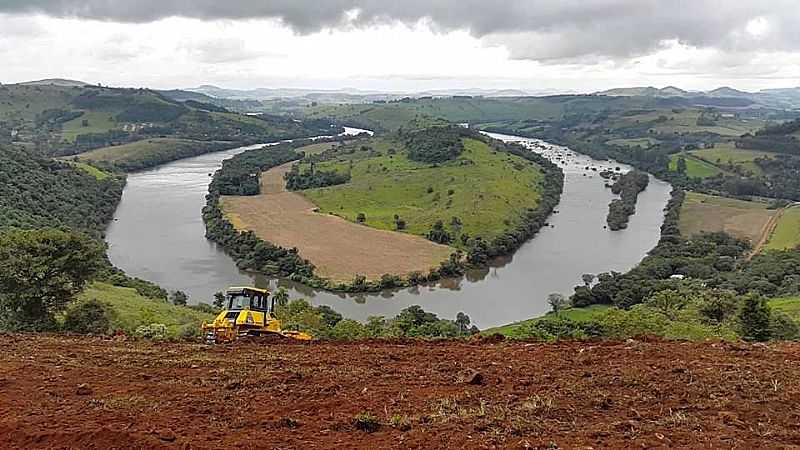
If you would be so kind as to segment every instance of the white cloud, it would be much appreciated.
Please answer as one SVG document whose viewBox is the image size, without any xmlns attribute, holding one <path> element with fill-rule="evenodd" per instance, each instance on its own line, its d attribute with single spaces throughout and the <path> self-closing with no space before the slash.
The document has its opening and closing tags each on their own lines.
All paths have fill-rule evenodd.
<svg viewBox="0 0 800 450">
<path fill-rule="evenodd" d="M 694 89 L 705 89 L 728 83 L 744 90 L 793 85 L 800 76 L 800 52 L 787 43 L 786 36 L 800 31 L 786 29 L 787 20 L 776 20 L 774 15 L 739 12 L 734 5 L 727 14 L 743 18 L 718 41 L 662 39 L 643 47 L 626 47 L 627 40 L 634 39 L 642 24 L 628 23 L 625 15 L 614 21 L 586 22 L 585 26 L 540 27 L 537 31 L 523 30 L 482 33 L 425 18 L 412 21 L 375 20 L 374 10 L 351 10 L 341 22 L 347 24 L 301 35 L 278 19 L 206 20 L 172 17 L 144 23 L 123 23 L 84 19 L 0 14 L 0 57 L 5 62 L 0 81 L 9 82 L 48 77 L 65 77 L 122 86 L 181 87 L 210 83 L 231 87 L 284 86 L 326 88 L 351 87 L 401 91 L 459 87 L 521 88 L 533 91 L 548 90 L 591 91 L 622 85 L 673 85 Z M 553 16 L 561 11 L 553 7 L 541 11 L 542 16 Z M 371 25 L 355 26 L 370 17 Z M 695 25 L 690 19 L 683 26 L 690 29 Z M 590 18 L 592 9 L 581 14 Z M 622 1 L 603 0 L 611 5 Z M 638 9 L 627 14 L 637 16 Z M 509 24 L 501 29 L 515 29 Z"/>
</svg>

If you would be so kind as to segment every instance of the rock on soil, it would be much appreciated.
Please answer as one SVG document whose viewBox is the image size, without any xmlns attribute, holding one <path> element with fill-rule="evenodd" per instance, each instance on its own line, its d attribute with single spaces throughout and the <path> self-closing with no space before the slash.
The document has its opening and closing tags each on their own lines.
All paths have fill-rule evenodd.
<svg viewBox="0 0 800 450">
<path fill-rule="evenodd" d="M 472 341 L 424 343 L 385 341 L 362 343 L 246 343 L 213 347 L 192 343 L 155 343 L 50 335 L 0 335 L 0 379 L 7 381 L 0 391 L 0 447 L 45 449 L 132 448 L 304 448 L 798 448 L 800 441 L 800 344 L 786 343 L 758 346 L 741 343 L 693 343 L 647 340 L 630 343 L 616 341 L 566 342 L 552 344 Z M 368 434 L 353 425 L 357 417 L 375 418 L 374 432 Z"/>
</svg>

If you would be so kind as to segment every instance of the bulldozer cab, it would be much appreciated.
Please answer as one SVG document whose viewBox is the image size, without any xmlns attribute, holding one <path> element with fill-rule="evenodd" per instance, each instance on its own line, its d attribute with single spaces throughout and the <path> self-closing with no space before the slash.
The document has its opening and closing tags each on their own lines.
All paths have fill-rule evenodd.
<svg viewBox="0 0 800 450">
<path fill-rule="evenodd" d="M 279 319 L 274 316 L 275 300 L 270 298 L 268 290 L 252 287 L 232 287 L 225 291 L 225 309 L 219 313 L 212 323 L 203 322 L 201 329 L 205 335 L 207 343 L 221 343 L 233 341 L 241 336 L 271 336 L 306 341 L 313 339 L 311 335 L 299 331 L 283 330 Z"/>
<path fill-rule="evenodd" d="M 242 288 L 231 288 L 226 291 L 226 302 L 227 310 L 234 311 L 249 310 L 272 314 L 274 310 L 274 299 L 270 300 L 268 291 L 263 289 L 246 287 Z"/>
</svg>

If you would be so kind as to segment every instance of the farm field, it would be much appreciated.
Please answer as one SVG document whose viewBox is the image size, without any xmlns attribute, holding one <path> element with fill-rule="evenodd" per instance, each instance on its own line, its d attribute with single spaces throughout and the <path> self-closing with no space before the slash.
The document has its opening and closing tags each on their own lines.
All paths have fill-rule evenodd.
<svg viewBox="0 0 800 450">
<path fill-rule="evenodd" d="M 221 198 L 221 207 L 230 221 L 237 229 L 254 231 L 260 238 L 286 248 L 297 248 L 301 256 L 311 261 L 316 267 L 317 274 L 324 278 L 340 282 L 351 282 L 356 275 L 364 275 L 369 280 L 377 280 L 384 274 L 406 275 L 414 271 L 426 273 L 448 258 L 453 249 L 447 246 L 439 245 L 417 236 L 376 229 L 350 222 L 332 215 L 315 212 L 316 206 L 300 194 L 286 191 L 284 176 L 293 163 L 289 163 L 272 169 L 261 175 L 261 194 L 256 196 L 226 197 Z"/>
<path fill-rule="evenodd" d="M 733 143 L 721 143 L 712 148 L 696 150 L 689 153 L 694 156 L 719 167 L 723 168 L 730 164 L 740 167 L 746 171 L 756 175 L 764 174 L 762 170 L 753 160 L 760 158 L 771 158 L 775 154 L 767 152 L 754 150 L 736 148 Z"/>
<path fill-rule="evenodd" d="M 681 210 L 680 217 L 680 228 L 683 235 L 688 237 L 703 232 L 714 232 L 723 231 L 740 238 L 749 240 L 754 244 L 759 243 L 768 231 L 772 217 L 777 214 L 777 210 L 768 210 L 766 203 L 751 202 L 690 192 L 688 192 Z"/>
<path fill-rule="evenodd" d="M 796 405 L 800 380 L 800 345 L 790 342 L 761 344 L 646 340 L 565 341 L 552 344 L 485 340 L 276 343 L 246 342 L 214 347 L 192 342 L 152 342 L 132 339 L 33 334 L 0 334 L 0 376 L 4 382 L 0 397 L 0 428 L 6 448 L 146 448 L 150 449 L 287 448 L 695 448 L 790 448 L 797 445 L 797 416 L 791 405 Z M 269 407 L 253 407 L 253 393 Z"/>
<path fill-rule="evenodd" d="M 210 142 L 171 138 L 153 138 L 115 146 L 105 147 L 89 151 L 78 155 L 79 160 L 101 163 L 108 163 L 124 170 L 135 170 L 186 157 L 194 156 L 211 151 L 224 148 L 229 143 L 214 141 Z"/>
<path fill-rule="evenodd" d="M 354 222 L 360 212 L 365 214 L 367 226 L 385 230 L 395 230 L 395 214 L 406 221 L 408 233 L 425 235 L 439 219 L 449 228 L 453 217 L 460 219 L 458 234 L 491 238 L 504 232 L 526 208 L 535 208 L 538 203 L 542 174 L 535 164 L 513 155 L 491 151 L 487 144 L 478 140 L 466 139 L 464 153 L 457 159 L 436 167 L 412 161 L 401 150 L 391 155 L 388 148 L 399 147 L 395 143 L 379 140 L 373 141 L 377 154 L 373 156 L 358 154 L 336 161 L 328 161 L 317 164 L 318 170 L 351 171 L 351 182 L 342 185 L 308 190 L 301 192 L 324 213 L 332 213 Z"/>
<path fill-rule="evenodd" d="M 793 249 L 800 245 L 800 207 L 795 206 L 784 211 L 778 221 L 776 226 L 765 247 L 766 250 L 784 250 Z"/>
<path fill-rule="evenodd" d="M 686 175 L 693 178 L 705 178 L 715 176 L 724 172 L 724 171 L 710 163 L 697 158 L 690 154 L 683 153 L 671 155 L 669 169 L 672 171 L 677 171 L 677 163 L 679 158 L 683 156 L 686 162 Z"/>
<path fill-rule="evenodd" d="M 119 129 L 123 128 L 115 121 L 113 112 L 99 111 L 84 111 L 83 115 L 67 122 L 62 125 L 62 139 L 68 142 L 74 142 L 77 136 L 81 134 L 100 133 L 106 132 L 113 129 Z M 88 126 L 84 127 L 83 120 L 88 120 Z"/>
<path fill-rule="evenodd" d="M 698 133 L 707 132 L 729 137 L 737 137 L 749 132 L 753 132 L 763 127 L 767 123 L 761 120 L 746 120 L 734 118 L 721 118 L 715 121 L 714 125 L 698 125 L 697 122 L 703 111 L 699 109 L 688 108 L 678 110 L 677 112 L 666 109 L 662 109 L 642 114 L 626 116 L 623 122 L 632 123 L 641 123 L 655 121 L 662 117 L 667 119 L 653 123 L 651 128 L 654 132 L 667 134 L 682 133 Z"/>
</svg>

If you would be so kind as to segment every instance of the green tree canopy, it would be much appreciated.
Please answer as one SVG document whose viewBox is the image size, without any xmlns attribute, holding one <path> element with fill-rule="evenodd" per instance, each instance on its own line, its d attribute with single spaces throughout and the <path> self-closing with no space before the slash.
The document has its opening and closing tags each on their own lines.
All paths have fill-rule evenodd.
<svg viewBox="0 0 800 450">
<path fill-rule="evenodd" d="M 98 243 L 83 235 L 51 229 L 25 231 L 7 231 L 0 234 L 0 327 L 7 329 L 28 330 L 52 329 L 55 324 L 54 315 L 62 312 L 100 268 L 104 260 L 103 248 Z"/>
</svg>

